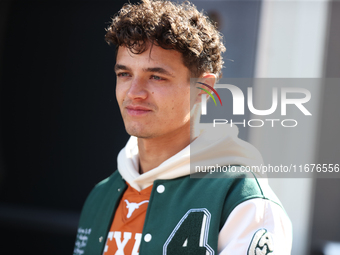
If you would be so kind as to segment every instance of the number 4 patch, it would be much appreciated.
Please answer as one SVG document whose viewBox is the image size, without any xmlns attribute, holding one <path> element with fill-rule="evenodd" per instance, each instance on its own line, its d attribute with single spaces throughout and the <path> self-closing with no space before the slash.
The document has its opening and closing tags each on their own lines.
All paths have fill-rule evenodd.
<svg viewBox="0 0 340 255">
<path fill-rule="evenodd" d="M 210 222 L 211 216 L 210 212 L 204 208 L 199 208 L 197 209 L 191 209 L 184 215 L 170 235 L 163 247 L 163 255 L 214 255 L 214 251 L 207 243 Z"/>
</svg>

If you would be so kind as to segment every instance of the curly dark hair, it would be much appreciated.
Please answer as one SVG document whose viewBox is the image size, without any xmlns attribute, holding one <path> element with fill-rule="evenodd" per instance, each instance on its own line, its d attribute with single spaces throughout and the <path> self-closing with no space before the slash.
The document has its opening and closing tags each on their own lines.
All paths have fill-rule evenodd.
<svg viewBox="0 0 340 255">
<path fill-rule="evenodd" d="M 195 6 L 187 1 L 181 4 L 160 0 L 142 0 L 142 2 L 135 4 L 125 4 L 119 12 L 112 18 L 112 22 L 106 31 L 105 40 L 109 43 L 115 43 L 117 50 L 119 46 L 125 46 L 132 52 L 136 54 L 143 53 L 147 48 L 149 42 L 165 49 L 173 49 L 182 53 L 184 65 L 188 68 L 194 77 L 198 77 L 205 72 L 215 73 L 218 79 L 220 76 L 223 63 L 221 53 L 226 50 L 222 42 L 222 36 L 207 16 L 197 10 Z"/>
</svg>

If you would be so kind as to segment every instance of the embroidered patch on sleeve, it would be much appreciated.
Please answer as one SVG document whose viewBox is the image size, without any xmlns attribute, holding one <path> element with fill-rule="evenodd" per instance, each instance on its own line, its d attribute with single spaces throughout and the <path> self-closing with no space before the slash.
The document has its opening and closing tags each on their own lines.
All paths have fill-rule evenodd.
<svg viewBox="0 0 340 255">
<path fill-rule="evenodd" d="M 267 254 L 271 255 L 274 251 L 274 247 L 272 237 L 270 233 L 268 233 L 266 229 L 259 229 L 254 235 L 252 239 L 251 243 L 248 249 L 248 255 L 267 255 Z"/>
</svg>

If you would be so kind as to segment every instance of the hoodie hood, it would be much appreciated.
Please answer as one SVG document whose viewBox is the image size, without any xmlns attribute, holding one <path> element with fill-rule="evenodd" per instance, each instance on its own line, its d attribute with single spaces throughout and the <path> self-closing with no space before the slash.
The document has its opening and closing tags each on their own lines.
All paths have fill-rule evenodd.
<svg viewBox="0 0 340 255">
<path fill-rule="evenodd" d="M 190 164 L 199 166 L 206 165 L 237 165 L 252 166 L 262 164 L 262 157 L 256 148 L 250 144 L 238 138 L 238 130 L 236 126 L 231 127 L 227 125 L 212 127 L 212 124 L 200 124 L 200 135 L 189 145 L 175 155 L 171 157 L 155 168 L 141 175 L 139 173 L 139 158 L 137 141 L 137 137 L 131 136 L 125 147 L 120 152 L 118 156 L 118 169 L 124 180 L 128 182 L 130 186 L 139 191 L 152 185 L 156 179 L 172 179 L 188 175 L 190 175 Z"/>
</svg>

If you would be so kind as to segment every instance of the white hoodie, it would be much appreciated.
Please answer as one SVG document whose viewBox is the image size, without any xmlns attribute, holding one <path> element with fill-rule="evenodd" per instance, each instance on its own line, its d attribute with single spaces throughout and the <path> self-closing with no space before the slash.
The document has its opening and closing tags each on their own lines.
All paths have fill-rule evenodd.
<svg viewBox="0 0 340 255">
<path fill-rule="evenodd" d="M 124 179 L 134 188 L 139 191 L 152 185 L 156 179 L 172 179 L 189 175 L 190 173 L 190 164 L 203 165 L 237 165 L 252 166 L 262 164 L 262 158 L 257 149 L 248 143 L 238 138 L 238 130 L 236 126 L 232 127 L 215 128 L 211 131 L 206 125 L 199 136 L 188 146 L 155 168 L 141 175 L 138 170 L 139 166 L 139 161 L 137 141 L 137 137 L 131 137 L 125 147 L 121 151 L 118 156 L 118 170 Z M 282 208 L 277 204 L 269 200 L 255 198 L 244 202 L 240 204 L 232 211 L 220 232 L 218 242 L 218 252 L 222 255 L 239 255 L 250 254 L 255 255 L 266 254 L 285 255 L 290 254 L 292 242 L 292 228 L 290 220 Z M 259 178 L 262 190 L 271 192 L 266 178 Z M 262 240 L 268 243 L 263 249 L 254 246 Z M 271 234 L 263 233 L 261 229 L 265 229 Z M 275 253 L 268 253 L 273 249 Z"/>
</svg>

